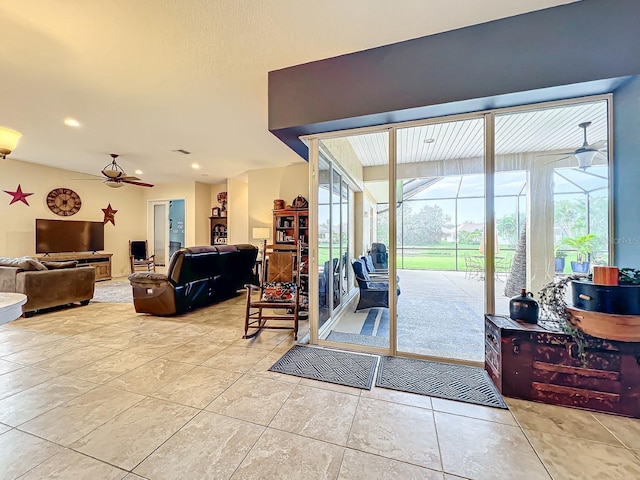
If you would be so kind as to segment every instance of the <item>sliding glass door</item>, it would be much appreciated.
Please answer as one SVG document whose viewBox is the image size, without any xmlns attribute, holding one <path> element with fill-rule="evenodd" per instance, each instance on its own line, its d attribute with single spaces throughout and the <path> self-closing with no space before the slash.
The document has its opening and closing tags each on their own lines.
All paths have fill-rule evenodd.
<svg viewBox="0 0 640 480">
<path fill-rule="evenodd" d="M 317 343 L 377 352 L 444 358 L 473 363 L 483 361 L 483 315 L 487 313 L 508 314 L 509 298 L 525 288 L 537 296 L 543 284 L 592 265 L 611 263 L 611 187 L 608 148 L 611 97 L 606 96 L 494 111 L 319 136 L 311 142 L 318 147 L 312 156 L 312 187 L 317 193 L 317 259 L 319 294 Z"/>
</svg>

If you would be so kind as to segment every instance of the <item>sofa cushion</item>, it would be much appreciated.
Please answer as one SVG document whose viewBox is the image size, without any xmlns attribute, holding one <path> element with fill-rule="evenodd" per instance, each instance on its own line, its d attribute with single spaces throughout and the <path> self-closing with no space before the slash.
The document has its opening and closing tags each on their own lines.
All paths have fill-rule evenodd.
<svg viewBox="0 0 640 480">
<path fill-rule="evenodd" d="M 47 270 L 47 267 L 45 266 L 37 260 L 27 256 L 22 257 L 13 258 L 7 257 L 0 257 L 0 266 L 5 266 L 18 268 L 26 271 Z"/>
<path fill-rule="evenodd" d="M 56 269 L 76 268 L 78 261 L 74 260 L 68 261 L 45 261 L 41 262 L 48 270 Z"/>
<path fill-rule="evenodd" d="M 154 288 L 160 288 L 165 287 L 168 283 L 168 279 L 166 275 L 158 273 L 152 272 L 139 272 L 131 274 L 127 277 L 133 287 Z"/>
<path fill-rule="evenodd" d="M 265 282 L 261 301 L 266 302 L 295 302 L 296 285 L 294 283 L 284 282 Z"/>
</svg>

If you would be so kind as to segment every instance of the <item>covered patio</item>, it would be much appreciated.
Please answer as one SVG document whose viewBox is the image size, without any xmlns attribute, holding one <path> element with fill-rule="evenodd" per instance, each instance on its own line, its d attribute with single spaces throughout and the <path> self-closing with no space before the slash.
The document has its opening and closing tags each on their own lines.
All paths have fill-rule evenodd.
<svg viewBox="0 0 640 480">
<path fill-rule="evenodd" d="M 484 281 L 478 277 L 470 277 L 463 272 L 412 270 L 398 270 L 402 292 L 398 299 L 398 350 L 402 352 L 469 362 L 484 362 L 484 310 L 483 299 Z M 329 340 L 360 345 L 389 348 L 389 327 L 388 308 L 372 308 L 354 312 L 351 304 L 339 320 L 325 336 Z M 496 299 L 496 311 L 508 312 L 508 298 L 500 294 Z"/>
</svg>

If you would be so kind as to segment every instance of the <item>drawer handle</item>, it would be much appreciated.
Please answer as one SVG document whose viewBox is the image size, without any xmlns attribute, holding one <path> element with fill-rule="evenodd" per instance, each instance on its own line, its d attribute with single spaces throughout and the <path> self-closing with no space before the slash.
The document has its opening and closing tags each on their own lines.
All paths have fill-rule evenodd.
<svg viewBox="0 0 640 480">
<path fill-rule="evenodd" d="M 512 340 L 513 353 L 514 355 L 518 355 L 520 352 L 520 342 L 518 339 L 514 338 Z"/>
<path fill-rule="evenodd" d="M 592 299 L 593 298 L 585 294 L 582 293 L 578 295 L 580 299 L 588 301 Z"/>
</svg>

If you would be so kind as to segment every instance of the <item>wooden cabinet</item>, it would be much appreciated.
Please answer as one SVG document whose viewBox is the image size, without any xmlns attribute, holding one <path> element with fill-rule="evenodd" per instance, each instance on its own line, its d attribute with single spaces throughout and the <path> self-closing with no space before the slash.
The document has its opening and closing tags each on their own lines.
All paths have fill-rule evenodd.
<svg viewBox="0 0 640 480">
<path fill-rule="evenodd" d="M 308 295 L 308 246 L 309 236 L 308 209 L 285 209 L 273 210 L 273 245 L 298 245 L 300 248 L 300 289 L 300 317 L 306 317 L 309 302 Z"/>
<path fill-rule="evenodd" d="M 300 244 L 304 245 L 308 245 L 308 209 L 289 209 L 273 210 L 273 242 L 275 245 L 282 244 L 296 245 Z"/>
<path fill-rule="evenodd" d="M 211 216 L 213 217 L 209 217 L 210 221 L 210 244 L 212 245 L 227 244 L 227 217 L 215 217 Z"/>
<path fill-rule="evenodd" d="M 507 317 L 486 315 L 485 320 L 485 369 L 503 395 L 546 403 L 570 406 L 640 418 L 640 343 L 611 341 L 588 336 L 584 358 L 580 354 L 580 350 L 572 336 L 542 325 L 531 325 L 514 321 Z"/>
<path fill-rule="evenodd" d="M 112 276 L 111 263 L 111 258 L 113 254 L 107 253 L 60 253 L 47 256 L 43 256 L 37 257 L 39 261 L 68 261 L 73 260 L 78 262 L 78 266 L 92 266 L 96 269 L 95 276 L 96 281 L 111 280 Z"/>
</svg>

